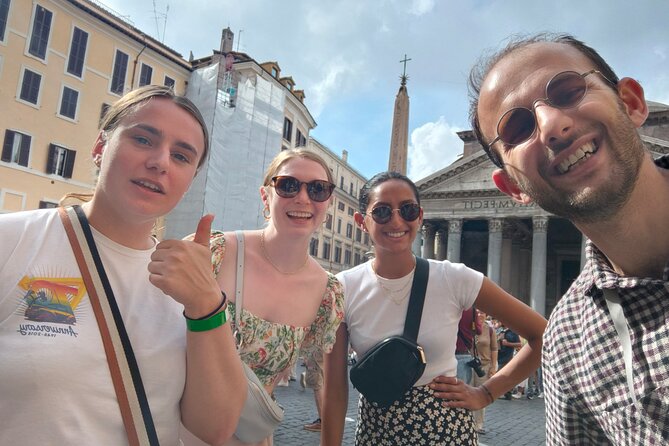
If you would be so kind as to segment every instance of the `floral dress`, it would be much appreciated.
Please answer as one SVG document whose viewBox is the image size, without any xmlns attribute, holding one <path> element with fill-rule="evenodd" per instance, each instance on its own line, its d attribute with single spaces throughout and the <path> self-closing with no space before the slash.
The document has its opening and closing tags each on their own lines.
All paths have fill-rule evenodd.
<svg viewBox="0 0 669 446">
<path fill-rule="evenodd" d="M 310 326 L 300 327 L 268 321 L 258 317 L 243 308 L 240 317 L 240 327 L 235 326 L 236 307 L 232 301 L 228 305 L 233 332 L 239 328 L 241 338 L 240 357 L 255 373 L 265 386 L 271 385 L 286 370 L 292 368 L 300 354 L 308 360 L 320 351 L 327 354 L 334 345 L 336 332 L 343 317 L 343 293 L 341 285 L 334 275 L 328 273 L 328 281 L 315 320 Z M 212 231 L 210 242 L 214 274 L 218 276 L 225 249 L 225 235 L 219 231 Z"/>
</svg>

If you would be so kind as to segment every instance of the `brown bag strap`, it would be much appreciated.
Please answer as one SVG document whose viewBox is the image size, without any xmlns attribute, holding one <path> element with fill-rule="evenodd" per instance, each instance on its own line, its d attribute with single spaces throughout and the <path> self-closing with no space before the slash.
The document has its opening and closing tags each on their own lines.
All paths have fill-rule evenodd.
<svg viewBox="0 0 669 446">
<path fill-rule="evenodd" d="M 59 213 L 70 243 L 89 297 L 100 332 L 122 418 L 130 446 L 160 445 L 157 436 L 134 354 L 110 285 L 100 259 L 87 221 L 82 209 L 77 207 L 58 208 Z"/>
</svg>

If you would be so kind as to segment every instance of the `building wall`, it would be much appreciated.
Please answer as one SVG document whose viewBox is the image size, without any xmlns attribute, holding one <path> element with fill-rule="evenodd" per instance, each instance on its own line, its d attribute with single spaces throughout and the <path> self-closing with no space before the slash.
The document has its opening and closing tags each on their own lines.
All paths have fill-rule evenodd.
<svg viewBox="0 0 669 446">
<path fill-rule="evenodd" d="M 313 236 L 310 252 L 326 270 L 336 273 L 361 263 L 367 260 L 366 254 L 371 250 L 371 244 L 368 234 L 361 231 L 354 221 L 354 214 L 358 209 L 358 193 L 367 180 L 348 164 L 346 151 L 341 158 L 314 138 L 309 138 L 307 148 L 317 153 L 325 159 L 330 168 L 337 186 L 331 206 L 329 207 L 327 220 L 319 231 Z"/>
<path fill-rule="evenodd" d="M 143 41 L 136 40 L 141 32 L 86 0 L 11 0 L 4 39 L 0 41 L 0 143 L 4 146 L 8 129 L 31 136 L 30 153 L 26 167 L 13 162 L 0 161 L 0 213 L 38 208 L 41 201 L 56 202 L 68 192 L 86 193 L 93 187 L 95 172 L 89 155 L 98 132 L 98 125 L 103 104 L 114 103 L 121 95 L 110 92 L 110 86 L 115 55 L 117 48 L 129 56 L 124 91 L 139 85 L 139 74 L 143 63 L 153 67 L 152 83 L 162 85 L 166 75 L 175 80 L 176 92 L 184 92 L 190 72 L 188 63 L 170 49 L 149 40 L 145 49 Z M 32 34 L 35 12 L 38 5 L 51 13 L 51 24 L 44 59 L 31 55 L 28 50 Z M 50 144 L 55 144 L 76 153 L 70 178 L 46 171 Z M 78 76 L 68 73 L 67 66 L 75 27 L 88 34 L 82 74 Z M 41 75 L 41 79 L 37 103 L 33 104 L 20 99 L 25 69 Z M 60 116 L 60 108 L 64 86 L 79 93 L 74 118 Z M 135 59 L 137 63 L 133 83 L 132 74 Z"/>
</svg>

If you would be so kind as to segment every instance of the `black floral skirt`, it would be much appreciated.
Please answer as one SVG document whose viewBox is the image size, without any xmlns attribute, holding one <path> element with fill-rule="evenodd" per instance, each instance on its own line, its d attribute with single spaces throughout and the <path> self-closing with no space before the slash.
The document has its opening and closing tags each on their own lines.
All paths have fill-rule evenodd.
<svg viewBox="0 0 669 446">
<path fill-rule="evenodd" d="M 426 386 L 414 387 L 406 393 L 403 399 L 394 403 L 390 406 L 384 408 L 368 401 L 361 395 L 358 406 L 358 422 L 356 430 L 356 446 L 370 446 L 385 445 L 389 446 L 414 445 L 478 445 L 478 436 L 475 430 L 472 412 L 466 409 L 443 407 L 441 398 L 435 398 L 431 389 Z"/>
</svg>

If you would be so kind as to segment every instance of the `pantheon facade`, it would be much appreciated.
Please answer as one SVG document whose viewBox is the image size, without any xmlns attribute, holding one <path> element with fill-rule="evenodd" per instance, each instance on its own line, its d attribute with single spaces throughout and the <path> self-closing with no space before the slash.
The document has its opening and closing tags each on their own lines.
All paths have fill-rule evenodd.
<svg viewBox="0 0 669 446">
<path fill-rule="evenodd" d="M 424 213 L 424 227 L 414 246 L 414 252 L 423 257 L 462 263 L 485 274 L 492 280 L 545 316 L 549 316 L 556 303 L 580 272 L 584 262 L 584 238 L 578 229 L 567 220 L 554 216 L 534 204 L 524 205 L 517 203 L 497 189 L 491 178 L 494 167 L 470 130 L 458 133 L 464 144 L 463 155 L 449 166 L 417 182 Z M 656 157 L 669 153 L 669 106 L 649 101 L 650 116 L 639 131 L 648 150 Z"/>
</svg>

